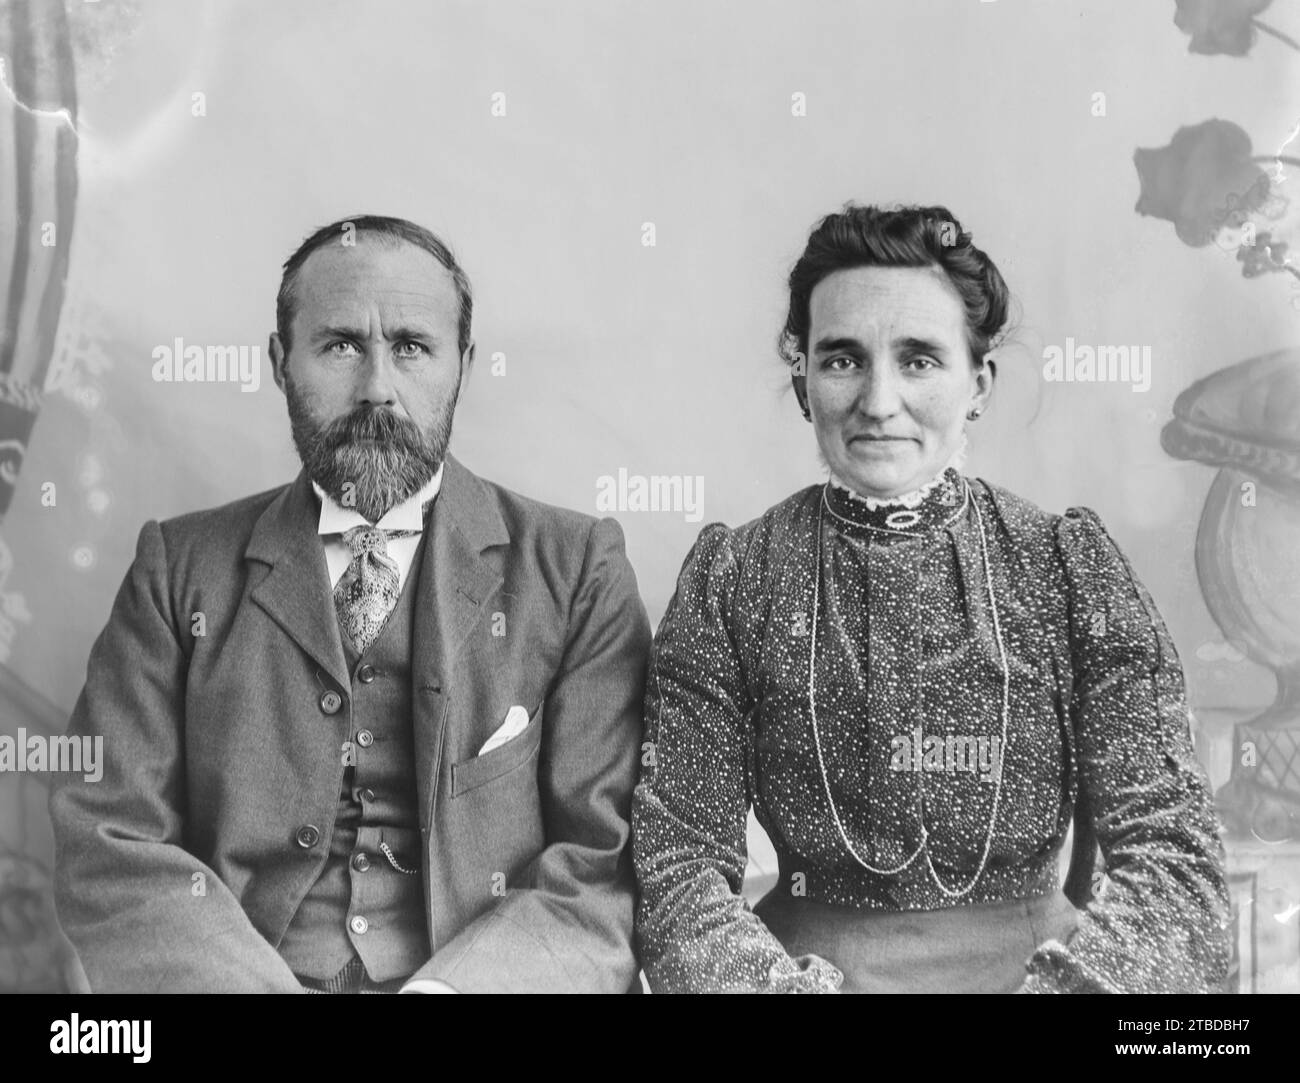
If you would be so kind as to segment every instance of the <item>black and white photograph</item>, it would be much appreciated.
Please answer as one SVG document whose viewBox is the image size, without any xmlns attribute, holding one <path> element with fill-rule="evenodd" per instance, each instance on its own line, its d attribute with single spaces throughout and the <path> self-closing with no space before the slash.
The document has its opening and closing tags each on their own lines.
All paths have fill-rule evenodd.
<svg viewBox="0 0 1300 1083">
<path fill-rule="evenodd" d="M 1300 993 L 1300 4 L 1277 0 L 0 0 L 0 991 L 43 1007 L 24 1040 L 37 1057 L 105 1054 L 135 1064 L 198 1035 L 192 1015 L 104 994 L 317 994 L 288 1009 L 301 1026 L 342 995 L 868 993 L 879 1023 L 920 1041 L 915 993 L 1004 1017 L 1059 1019 L 1058 1058 L 1072 1009 L 981 995 L 1117 994 L 1075 1021 L 1094 1062 L 1251 1057 L 1258 998 Z"/>
</svg>

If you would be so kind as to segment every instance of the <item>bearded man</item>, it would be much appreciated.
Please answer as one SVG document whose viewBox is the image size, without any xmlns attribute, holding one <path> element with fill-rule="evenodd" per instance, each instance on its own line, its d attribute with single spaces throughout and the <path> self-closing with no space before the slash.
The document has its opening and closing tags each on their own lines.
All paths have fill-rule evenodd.
<svg viewBox="0 0 1300 1083">
<path fill-rule="evenodd" d="M 57 776 L 49 805 L 56 835 L 56 899 L 60 920 L 95 991 L 293 992 L 624 991 L 637 986 L 628 819 L 641 742 L 641 704 L 650 630 L 617 524 L 534 502 L 477 477 L 447 453 L 455 407 L 473 361 L 471 285 L 449 249 L 426 229 L 401 219 L 365 215 L 318 229 L 285 264 L 269 351 L 304 470 L 292 484 L 217 508 L 143 526 L 134 560 L 94 649 L 68 732 L 105 738 L 102 781 Z"/>
</svg>

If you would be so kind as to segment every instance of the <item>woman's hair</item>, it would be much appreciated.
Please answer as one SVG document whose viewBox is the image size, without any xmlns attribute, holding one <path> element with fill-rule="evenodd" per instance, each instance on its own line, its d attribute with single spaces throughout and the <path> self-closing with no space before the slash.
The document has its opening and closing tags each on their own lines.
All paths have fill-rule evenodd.
<svg viewBox="0 0 1300 1083">
<path fill-rule="evenodd" d="M 1010 292 L 992 260 L 972 243 L 971 236 L 944 206 L 904 206 L 891 209 L 849 203 L 841 212 L 825 216 L 815 227 L 804 251 L 789 274 L 789 308 L 777 349 L 788 364 L 807 357 L 811 294 L 818 283 L 834 271 L 859 267 L 935 267 L 943 271 L 959 295 L 965 310 L 967 337 L 974 365 L 988 352 L 1007 322 Z"/>
</svg>

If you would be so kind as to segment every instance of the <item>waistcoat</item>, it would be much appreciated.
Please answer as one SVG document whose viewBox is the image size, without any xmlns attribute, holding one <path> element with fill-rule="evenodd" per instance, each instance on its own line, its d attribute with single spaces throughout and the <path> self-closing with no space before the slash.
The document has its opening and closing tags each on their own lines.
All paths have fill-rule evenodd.
<svg viewBox="0 0 1300 1083">
<path fill-rule="evenodd" d="M 348 636 L 340 631 L 350 674 L 351 694 L 343 708 L 351 714 L 348 737 L 341 754 L 345 769 L 326 865 L 300 905 L 278 948 L 297 975 L 328 981 L 358 955 L 372 981 L 385 981 L 408 976 L 431 957 L 423 904 L 423 870 L 414 757 L 410 667 L 415 598 L 426 545 L 426 529 L 396 605 L 376 640 L 360 655 Z"/>
</svg>

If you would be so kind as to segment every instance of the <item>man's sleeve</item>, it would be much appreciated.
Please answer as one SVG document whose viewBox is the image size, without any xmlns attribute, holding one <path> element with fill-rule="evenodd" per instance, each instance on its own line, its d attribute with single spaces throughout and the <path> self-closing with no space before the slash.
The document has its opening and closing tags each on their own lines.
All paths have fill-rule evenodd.
<svg viewBox="0 0 1300 1083">
<path fill-rule="evenodd" d="M 629 847 L 629 814 L 642 734 L 641 703 L 650 636 L 648 622 L 616 520 L 597 521 L 588 537 L 580 580 L 575 590 L 564 657 L 546 700 L 539 777 L 547 846 L 514 880 L 495 907 L 463 929 L 411 978 L 440 980 L 459 992 L 626 992 L 634 985 L 638 969 L 632 947 L 634 884 Z"/>
<path fill-rule="evenodd" d="M 165 545 L 161 528 L 151 520 L 141 531 L 134 561 L 118 593 L 108 623 L 91 651 L 86 682 L 67 729 L 77 739 L 102 739 L 102 777 L 92 781 L 80 774 L 52 775 L 50 811 L 56 842 L 55 897 L 61 926 L 78 953 L 93 992 L 294 992 L 302 990 L 285 962 L 249 921 L 238 901 L 212 870 L 184 849 L 185 778 L 183 744 L 187 660 L 169 597 Z"/>
</svg>

